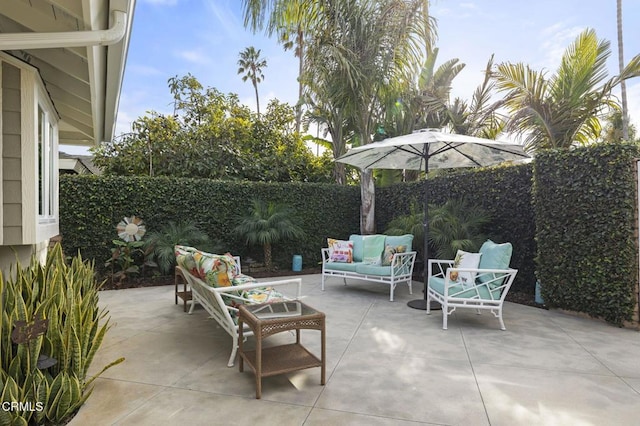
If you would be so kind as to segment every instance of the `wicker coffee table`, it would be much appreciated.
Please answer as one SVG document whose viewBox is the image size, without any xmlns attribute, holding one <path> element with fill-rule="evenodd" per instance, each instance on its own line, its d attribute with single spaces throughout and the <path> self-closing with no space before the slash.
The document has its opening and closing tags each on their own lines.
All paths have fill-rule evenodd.
<svg viewBox="0 0 640 426">
<path fill-rule="evenodd" d="M 314 367 L 321 367 L 321 385 L 325 384 L 326 357 L 325 340 L 325 314 L 314 309 L 298 301 L 289 301 L 269 304 L 247 305 L 240 305 L 238 322 L 239 330 L 239 371 L 243 373 L 244 361 L 255 371 L 256 385 L 256 398 L 261 399 L 262 378 Z M 303 329 L 321 330 L 321 357 L 319 358 L 307 350 L 300 342 L 300 332 Z M 296 330 L 296 342 L 291 344 L 262 348 L 264 338 L 281 332 Z M 243 329 L 245 323 L 253 332 L 256 340 L 256 349 L 252 351 L 244 351 L 243 344 Z"/>
</svg>

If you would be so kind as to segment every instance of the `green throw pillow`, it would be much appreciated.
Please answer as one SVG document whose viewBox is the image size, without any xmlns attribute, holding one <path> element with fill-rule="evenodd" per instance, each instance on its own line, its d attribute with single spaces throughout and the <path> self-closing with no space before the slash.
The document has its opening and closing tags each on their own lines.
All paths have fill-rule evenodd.
<svg viewBox="0 0 640 426">
<path fill-rule="evenodd" d="M 363 257 L 363 263 L 367 264 L 376 265 L 380 265 L 383 252 L 384 249 L 385 237 L 384 235 L 368 235 L 363 238 L 364 242 Z"/>
</svg>

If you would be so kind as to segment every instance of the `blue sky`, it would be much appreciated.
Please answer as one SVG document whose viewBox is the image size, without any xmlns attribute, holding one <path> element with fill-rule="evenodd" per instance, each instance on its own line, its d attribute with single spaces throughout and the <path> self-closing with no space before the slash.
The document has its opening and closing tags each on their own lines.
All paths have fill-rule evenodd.
<svg viewBox="0 0 640 426">
<path fill-rule="evenodd" d="M 254 34 L 242 27 L 241 0 L 137 0 L 134 22 L 119 109 L 116 135 L 130 130 L 131 122 L 149 110 L 167 114 L 173 111 L 167 81 L 170 77 L 192 74 L 206 87 L 214 87 L 225 93 L 237 93 L 241 101 L 255 110 L 255 97 L 250 82 L 243 82 L 237 72 L 238 53 L 250 45 L 260 49 L 268 64 L 264 71 L 265 81 L 259 85 L 260 103 L 263 108 L 272 97 L 293 104 L 297 101 L 297 60 L 291 51 L 285 51 L 274 41 L 261 34 Z M 554 71 L 565 48 L 586 28 L 594 28 L 599 37 L 611 41 L 612 56 L 609 61 L 609 76 L 618 74 L 615 0 L 540 0 L 533 2 L 522 0 L 433 0 L 430 13 L 437 19 L 439 55 L 437 65 L 454 57 L 466 64 L 465 70 L 454 80 L 453 95 L 469 99 L 476 86 L 482 82 L 484 68 L 491 54 L 495 54 L 494 62 L 524 62 L 536 69 Z M 640 0 L 623 0 L 623 15 L 625 62 L 640 52 Z M 640 129 L 640 78 L 627 81 L 629 106 L 632 122 Z"/>
</svg>

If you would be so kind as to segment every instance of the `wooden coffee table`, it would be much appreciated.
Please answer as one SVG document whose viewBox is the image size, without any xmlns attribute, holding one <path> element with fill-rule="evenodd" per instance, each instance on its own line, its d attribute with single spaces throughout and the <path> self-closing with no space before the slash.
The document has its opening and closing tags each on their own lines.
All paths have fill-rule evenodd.
<svg viewBox="0 0 640 426">
<path fill-rule="evenodd" d="M 326 357 L 325 314 L 314 309 L 299 301 L 289 301 L 268 304 L 248 305 L 240 305 L 239 310 L 238 326 L 239 330 L 239 371 L 243 373 L 244 361 L 255 371 L 256 385 L 256 398 L 261 399 L 262 378 L 314 367 L 321 367 L 321 385 L 325 384 Z M 307 350 L 300 342 L 300 331 L 304 329 L 321 330 L 321 354 L 319 358 Z M 296 343 L 277 346 L 262 349 L 263 339 L 274 334 L 292 330 L 296 330 Z M 256 341 L 256 349 L 252 351 L 244 351 L 243 344 L 243 333 L 244 323 L 252 330 Z"/>
</svg>

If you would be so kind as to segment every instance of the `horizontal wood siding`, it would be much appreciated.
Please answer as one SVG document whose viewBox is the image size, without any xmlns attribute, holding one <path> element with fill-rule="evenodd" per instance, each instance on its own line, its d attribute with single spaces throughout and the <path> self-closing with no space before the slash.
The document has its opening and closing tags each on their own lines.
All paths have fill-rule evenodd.
<svg viewBox="0 0 640 426">
<path fill-rule="evenodd" d="M 1 110 L 2 134 L 2 244 L 22 244 L 22 189 L 21 176 L 22 172 L 21 153 L 21 71 L 16 67 L 3 61 L 1 73 L 2 77 L 2 106 Z"/>
</svg>

